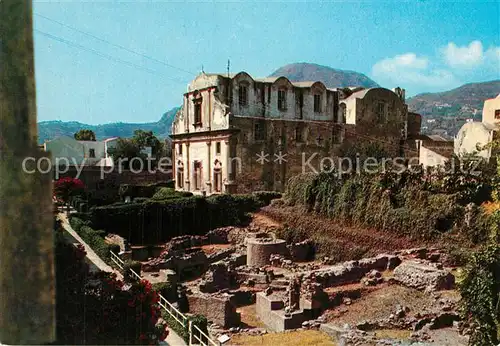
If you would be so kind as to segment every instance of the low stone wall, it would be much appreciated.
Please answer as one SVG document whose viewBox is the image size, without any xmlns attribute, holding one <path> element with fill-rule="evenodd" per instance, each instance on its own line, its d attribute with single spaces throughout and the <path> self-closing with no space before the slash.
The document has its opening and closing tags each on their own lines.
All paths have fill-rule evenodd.
<svg viewBox="0 0 500 346">
<path fill-rule="evenodd" d="M 279 297 L 272 294 L 267 296 L 263 291 L 256 294 L 256 313 L 259 318 L 266 326 L 269 329 L 276 332 L 281 332 L 286 330 L 300 328 L 305 319 L 303 311 L 301 310 L 294 311 L 287 315 L 285 313 L 283 300 Z"/>
<path fill-rule="evenodd" d="M 304 273 L 304 278 L 321 284 L 322 288 L 331 287 L 346 284 L 358 282 L 371 270 L 381 270 L 392 269 L 401 263 L 401 261 L 398 256 L 384 254 L 372 258 L 368 258 L 357 261 L 349 261 L 324 269 L 311 271 Z"/>
<path fill-rule="evenodd" d="M 200 314 L 204 316 L 209 320 L 225 328 L 237 326 L 241 323 L 240 314 L 236 312 L 236 307 L 229 295 L 210 295 L 201 293 L 188 296 L 189 312 L 195 314 Z"/>
</svg>

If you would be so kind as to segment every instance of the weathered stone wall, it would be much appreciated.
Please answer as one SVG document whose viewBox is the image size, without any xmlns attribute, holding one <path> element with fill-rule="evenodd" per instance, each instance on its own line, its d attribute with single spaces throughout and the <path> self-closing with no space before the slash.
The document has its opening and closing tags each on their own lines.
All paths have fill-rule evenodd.
<svg viewBox="0 0 500 346">
<path fill-rule="evenodd" d="M 302 323 L 306 319 L 302 310 L 293 311 L 288 316 L 283 309 L 283 302 L 280 297 L 273 295 L 266 296 L 264 292 L 260 292 L 256 294 L 256 313 L 259 318 L 266 326 L 266 327 L 275 332 L 281 332 L 286 330 L 300 328 Z"/>
<path fill-rule="evenodd" d="M 189 312 L 195 314 L 200 314 L 204 316 L 209 320 L 225 328 L 239 325 L 240 321 L 240 314 L 236 312 L 236 306 L 228 296 L 224 295 L 219 296 L 206 294 L 195 294 L 193 295 L 188 295 Z"/>
<path fill-rule="evenodd" d="M 258 190 L 272 190 L 283 191 L 285 184 L 290 177 L 305 172 L 309 172 L 313 169 L 319 170 L 321 158 L 333 156 L 341 145 L 334 143 L 333 135 L 335 126 L 342 130 L 341 125 L 330 122 L 311 122 L 295 120 L 280 120 L 244 117 L 231 117 L 231 124 L 240 131 L 236 136 L 236 143 L 235 154 L 238 164 L 236 175 L 237 191 L 241 193 Z M 264 130 L 264 140 L 254 140 L 255 123 L 260 123 Z M 264 155 L 266 159 L 258 161 L 259 155 Z M 282 157 L 281 163 L 279 157 L 281 151 Z"/>
</svg>

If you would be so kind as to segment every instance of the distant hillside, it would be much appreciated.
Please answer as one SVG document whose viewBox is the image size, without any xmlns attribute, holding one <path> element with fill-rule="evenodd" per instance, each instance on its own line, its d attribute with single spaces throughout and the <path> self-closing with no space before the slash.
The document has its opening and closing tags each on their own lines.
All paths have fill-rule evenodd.
<svg viewBox="0 0 500 346">
<path fill-rule="evenodd" d="M 90 129 L 94 131 L 98 140 L 111 137 L 132 137 L 134 130 L 140 129 L 153 132 L 158 138 L 165 138 L 170 134 L 171 126 L 178 108 L 177 107 L 165 112 L 158 122 L 146 123 L 114 123 L 99 125 L 89 125 L 78 122 L 46 121 L 38 123 L 39 143 L 43 143 L 46 140 L 50 140 L 63 135 L 72 137 L 77 132 L 81 129 Z"/>
<path fill-rule="evenodd" d="M 339 87 L 343 87 L 360 86 L 368 88 L 380 86 L 378 84 L 363 74 L 354 71 L 340 70 L 325 66 L 308 63 L 292 63 L 294 64 L 285 65 L 274 72 L 269 76 L 284 76 L 293 81 L 321 81 L 328 87 L 332 88 Z"/>
<path fill-rule="evenodd" d="M 436 93 L 425 93 L 417 95 L 407 100 L 410 110 L 418 113 L 426 117 L 432 118 L 443 116 L 451 116 L 461 118 L 472 118 L 475 114 L 480 116 L 482 111 L 483 103 L 487 99 L 496 97 L 500 92 L 500 80 L 478 83 L 470 83 L 448 91 Z"/>
<path fill-rule="evenodd" d="M 426 93 L 420 94 L 408 99 L 409 110 L 423 115 L 421 130 L 423 134 L 438 134 L 451 139 L 456 135 L 467 119 L 473 119 L 476 121 L 480 121 L 482 117 L 482 110 L 484 102 L 487 99 L 496 97 L 500 92 L 500 80 L 477 83 L 470 83 L 448 91 L 436 93 Z"/>
</svg>

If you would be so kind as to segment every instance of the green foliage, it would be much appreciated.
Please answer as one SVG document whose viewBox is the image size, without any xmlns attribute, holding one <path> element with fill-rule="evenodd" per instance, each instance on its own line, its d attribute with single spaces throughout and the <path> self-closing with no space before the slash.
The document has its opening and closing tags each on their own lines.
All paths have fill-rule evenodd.
<svg viewBox="0 0 500 346">
<path fill-rule="evenodd" d="M 149 244 L 167 241 L 175 236 L 191 234 L 203 234 L 207 231 L 214 228 L 237 224 L 245 221 L 247 213 L 255 210 L 264 204 L 258 198 L 252 195 L 216 195 L 206 198 L 197 196 L 160 200 L 148 200 L 141 204 L 132 203 L 119 205 L 112 205 L 93 208 L 91 212 L 92 224 L 97 228 L 101 228 L 111 233 L 119 234 L 134 244 Z"/>
<path fill-rule="evenodd" d="M 109 244 L 104 240 L 105 232 L 101 230 L 95 230 L 88 226 L 89 222 L 85 221 L 73 216 L 70 219 L 70 225 L 80 236 L 92 249 L 102 260 L 111 265 L 113 263 L 110 258 L 110 250 L 117 254 L 120 250 L 119 245 L 115 244 Z"/>
<path fill-rule="evenodd" d="M 396 232 L 415 238 L 432 239 L 441 233 L 457 230 L 467 235 L 475 243 L 483 241 L 487 233 L 488 218 L 483 213 L 481 208 L 467 209 L 467 203 L 481 203 L 489 198 L 489 194 L 477 186 L 487 186 L 487 179 L 464 174 L 440 175 L 436 173 L 425 175 L 421 172 L 408 172 L 398 173 L 389 171 L 376 174 L 357 175 L 341 179 L 334 173 L 304 174 L 291 178 L 287 185 L 284 199 L 287 205 L 303 206 L 309 211 L 313 211 L 346 222 L 364 227 Z M 474 222 L 465 223 L 466 216 Z"/>
<path fill-rule="evenodd" d="M 172 317 L 171 315 L 164 311 L 162 311 L 162 318 L 166 321 L 168 326 L 188 344 L 189 342 L 189 338 L 188 325 L 184 326 Z M 201 315 L 194 315 L 192 316 L 188 316 L 188 320 L 192 321 L 193 325 L 196 325 L 203 332 L 208 335 L 208 322 L 205 316 Z"/>
<path fill-rule="evenodd" d="M 164 298 L 170 301 L 175 300 L 176 300 L 177 296 L 177 287 L 171 282 L 166 282 L 154 283 L 152 286 L 154 290 L 161 294 Z"/>
<path fill-rule="evenodd" d="M 190 192 L 184 191 L 175 191 L 175 189 L 167 187 L 161 187 L 156 190 L 155 194 L 150 198 L 153 200 L 162 200 L 178 198 L 183 197 L 189 197 L 194 195 Z"/>
<path fill-rule="evenodd" d="M 66 241 L 62 233 L 56 229 L 55 244 L 55 270 L 57 287 L 56 306 L 56 326 L 57 344 L 65 344 L 70 345 L 85 344 L 104 345 L 108 344 L 123 345 L 142 345 L 154 344 L 166 337 L 165 328 L 156 325 L 160 312 L 158 305 L 158 296 L 152 289 L 150 283 L 144 280 L 132 284 L 128 290 L 122 290 L 123 282 L 116 279 L 116 274 L 101 272 L 94 273 L 90 271 L 88 265 L 85 261 L 85 252 L 82 246 L 76 247 Z"/>
<path fill-rule="evenodd" d="M 141 275 L 142 265 L 140 261 L 127 260 L 123 265 L 121 272 L 126 282 L 134 282 L 140 280 L 133 273 L 132 275 L 131 269 L 140 276 Z"/>
<path fill-rule="evenodd" d="M 134 141 L 129 139 L 119 138 L 115 147 L 108 149 L 108 153 L 113 159 L 115 165 L 123 167 L 125 169 L 130 169 L 139 170 L 141 167 L 141 161 L 145 162 L 146 158 L 145 154 L 141 153 L 141 147 Z M 138 158 L 142 160 L 133 160 L 131 159 Z M 129 164 L 132 161 L 132 165 Z"/>
<path fill-rule="evenodd" d="M 498 344 L 497 332 L 499 325 L 500 312 L 499 308 L 500 276 L 500 247 L 495 241 L 484 246 L 471 256 L 465 269 L 459 285 L 462 298 L 461 302 L 462 316 L 472 323 L 473 328 L 470 342 L 472 345 L 491 346 Z"/>
<path fill-rule="evenodd" d="M 272 200 L 281 198 L 282 196 L 283 195 L 279 192 L 273 191 L 255 191 L 257 192 L 253 192 L 253 195 L 259 199 L 260 201 L 266 205 L 270 204 Z"/>
<path fill-rule="evenodd" d="M 92 130 L 88 129 L 82 129 L 73 135 L 76 140 L 89 141 L 96 141 L 96 137 L 94 132 Z"/>
<path fill-rule="evenodd" d="M 118 193 L 122 200 L 125 196 L 129 196 L 132 198 L 140 197 L 149 198 L 153 197 L 158 190 L 164 187 L 169 187 L 170 182 L 161 182 L 157 183 L 144 185 L 122 184 L 119 187 Z M 187 194 L 192 195 L 191 193 L 185 193 L 187 197 Z"/>
</svg>

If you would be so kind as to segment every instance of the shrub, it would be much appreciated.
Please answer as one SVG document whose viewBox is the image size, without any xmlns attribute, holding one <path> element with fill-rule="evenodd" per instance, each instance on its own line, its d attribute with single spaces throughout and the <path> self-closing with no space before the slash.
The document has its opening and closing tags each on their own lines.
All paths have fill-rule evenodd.
<svg viewBox="0 0 500 346">
<path fill-rule="evenodd" d="M 151 199 L 154 200 L 162 200 L 175 198 L 186 197 L 190 197 L 194 195 L 190 192 L 184 191 L 175 191 L 175 189 L 171 188 L 164 187 L 160 187 L 152 197 Z"/>
<path fill-rule="evenodd" d="M 112 249 L 115 253 L 119 252 L 119 246 L 115 244 L 108 244 L 104 239 L 105 231 L 99 230 L 95 230 L 89 227 L 84 225 L 77 232 L 81 237 L 92 249 L 103 261 L 111 265 L 113 263 L 110 258 L 110 252 Z"/>
<path fill-rule="evenodd" d="M 177 289 L 176 285 L 175 285 L 170 282 L 162 282 L 158 283 L 154 283 L 153 286 L 153 290 L 157 291 L 159 293 L 166 299 L 169 301 L 173 301 L 177 299 Z"/>
<path fill-rule="evenodd" d="M 282 197 L 281 193 L 273 191 L 255 191 L 257 192 L 253 192 L 253 195 L 265 205 L 269 205 L 270 204 L 272 200 L 281 198 Z"/>
<path fill-rule="evenodd" d="M 165 311 L 162 310 L 162 318 L 166 321 L 168 326 L 188 344 L 189 342 L 189 336 L 188 325 L 185 326 L 180 323 L 169 314 Z M 208 322 L 205 316 L 201 315 L 194 315 L 192 316 L 188 316 L 188 320 L 192 321 L 193 325 L 196 325 L 203 332 L 208 335 Z M 195 344 L 198 344 L 197 340 L 194 340 Z M 204 342 L 207 343 L 207 341 Z"/>
<path fill-rule="evenodd" d="M 134 282 L 138 280 L 136 276 L 131 273 L 130 268 L 140 276 L 141 274 L 142 265 L 141 262 L 129 260 L 126 260 L 121 271 L 125 281 L 130 282 Z"/>
<path fill-rule="evenodd" d="M 70 218 L 69 222 L 72 228 L 75 232 L 79 233 L 82 226 L 88 226 L 88 221 L 85 221 L 80 218 L 76 217 L 76 215 L 74 216 L 73 217 L 74 213 Z"/>
<path fill-rule="evenodd" d="M 70 219 L 70 224 L 73 229 L 92 249 L 102 260 L 111 265 L 113 264 L 110 258 L 110 251 L 117 253 L 121 250 L 118 244 L 109 244 L 105 241 L 104 237 L 106 232 L 102 230 L 94 230 L 89 226 L 90 222 L 89 221 L 85 221 L 77 217 L 73 216 Z"/>
<path fill-rule="evenodd" d="M 143 203 L 149 200 L 149 198 L 143 197 L 137 197 L 133 199 L 133 203 L 139 203 L 137 204 Z"/>
</svg>

